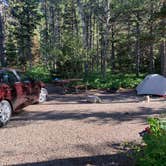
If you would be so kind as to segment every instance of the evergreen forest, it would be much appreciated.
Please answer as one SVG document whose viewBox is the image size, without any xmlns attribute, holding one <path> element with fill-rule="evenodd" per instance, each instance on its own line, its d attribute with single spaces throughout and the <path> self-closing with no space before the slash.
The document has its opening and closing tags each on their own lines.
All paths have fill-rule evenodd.
<svg viewBox="0 0 166 166">
<path fill-rule="evenodd" d="M 0 0 L 0 66 L 18 68 L 29 71 L 34 71 L 49 80 L 56 77 L 61 78 L 83 78 L 88 77 L 88 79 L 100 84 L 104 80 L 111 79 L 117 82 L 124 77 L 130 78 L 137 79 L 147 74 L 154 73 L 159 73 L 166 76 L 166 0 Z"/>
</svg>

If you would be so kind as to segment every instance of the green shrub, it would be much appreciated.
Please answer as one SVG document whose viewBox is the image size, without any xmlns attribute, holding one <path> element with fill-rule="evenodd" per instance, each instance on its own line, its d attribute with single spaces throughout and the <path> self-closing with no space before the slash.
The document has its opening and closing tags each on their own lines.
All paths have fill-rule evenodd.
<svg viewBox="0 0 166 166">
<path fill-rule="evenodd" d="M 150 131 L 152 131 L 148 134 L 146 134 L 143 136 L 143 140 L 145 144 L 145 145 L 142 150 L 141 153 L 139 153 L 136 165 L 143 166 L 166 166 L 166 132 L 165 128 L 166 126 L 164 125 L 165 123 L 165 119 L 163 124 L 163 119 L 151 118 L 153 119 L 149 119 L 148 121 L 150 125 Z"/>
<path fill-rule="evenodd" d="M 108 89 L 117 89 L 121 87 L 124 88 L 135 88 L 143 79 L 145 75 L 141 75 L 138 79 L 135 75 L 131 74 L 112 74 L 111 72 L 107 72 L 106 75 L 105 79 L 103 79 L 100 73 L 91 73 L 83 79 L 85 79 L 85 80 L 91 88 Z"/>
<path fill-rule="evenodd" d="M 51 76 L 49 71 L 44 67 L 39 65 L 40 66 L 35 66 L 30 70 L 27 71 L 27 72 L 32 78 L 43 81 L 44 82 L 50 82 L 51 80 Z"/>
</svg>

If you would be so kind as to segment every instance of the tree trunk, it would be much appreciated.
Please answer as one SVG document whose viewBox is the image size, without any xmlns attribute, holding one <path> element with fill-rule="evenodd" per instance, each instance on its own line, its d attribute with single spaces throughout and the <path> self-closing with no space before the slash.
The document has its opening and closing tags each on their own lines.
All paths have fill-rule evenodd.
<svg viewBox="0 0 166 166">
<path fill-rule="evenodd" d="M 45 0 L 44 3 L 44 9 L 45 13 L 44 11 L 45 23 L 46 30 L 45 35 L 46 43 L 48 43 L 48 25 L 47 12 L 47 6 L 48 8 L 47 0 Z"/>
<path fill-rule="evenodd" d="M 107 57 L 109 43 L 110 39 L 109 41 L 110 30 L 111 26 L 110 28 L 110 17 L 111 19 L 110 10 L 110 1 L 106 0 L 105 3 L 104 9 L 105 17 L 106 18 L 105 21 L 104 27 L 102 22 L 101 26 L 102 40 L 103 38 L 101 45 L 101 54 L 102 73 L 103 79 L 105 79 L 106 75 L 107 63 L 107 59 L 108 55 Z"/>
<path fill-rule="evenodd" d="M 111 28 L 111 38 L 112 36 L 111 43 L 111 68 L 113 72 L 115 69 L 115 36 L 114 27 L 114 23 L 112 23 Z"/>
<path fill-rule="evenodd" d="M 33 62 L 32 57 L 31 45 L 32 45 L 31 39 L 30 24 L 30 11 L 27 11 L 27 23 L 28 21 L 27 28 L 27 33 L 28 31 L 27 38 L 27 47 L 26 51 L 27 49 L 26 55 L 27 53 L 27 60 L 29 60 L 29 69 L 31 70 L 33 65 L 32 62 L 32 60 Z"/>
<path fill-rule="evenodd" d="M 78 37 L 79 35 L 79 27 L 77 17 L 77 12 L 76 7 L 74 3 L 74 1 L 72 2 L 73 4 L 73 14 L 74 20 L 75 32 Z"/>
<path fill-rule="evenodd" d="M 139 20 L 140 22 L 139 13 L 140 12 L 137 12 L 137 16 L 136 29 L 136 74 L 138 78 L 140 71 L 140 54 L 141 56 L 140 47 L 140 25 Z"/>
<path fill-rule="evenodd" d="M 100 59 L 99 55 L 100 57 L 99 53 L 100 55 L 99 50 L 99 27 L 97 23 L 95 24 L 97 24 L 96 27 L 96 35 L 97 33 L 96 40 L 97 40 L 96 43 L 96 48 L 97 54 L 96 52 L 97 56 L 96 54 L 97 58 L 96 56 L 97 62 L 96 66 L 97 64 L 96 68 L 97 66 L 97 71 L 101 70 L 100 69 Z"/>
<path fill-rule="evenodd" d="M 0 51 L 1 65 L 2 66 L 4 67 L 5 65 L 5 60 L 4 47 L 4 39 L 3 26 L 3 21 L 1 13 L 0 14 Z"/>
<path fill-rule="evenodd" d="M 48 4 L 47 0 L 44 0 L 44 12 L 45 26 L 45 34 L 44 35 L 46 48 L 45 46 L 45 51 L 46 57 L 45 55 L 46 58 L 44 60 L 47 67 L 49 70 L 49 62 L 48 58 L 49 60 L 48 53 L 48 48 L 49 44 L 48 39 L 49 41 L 48 30 L 48 19 L 47 15 L 48 11 Z"/>
<path fill-rule="evenodd" d="M 153 44 L 154 44 L 152 39 L 151 41 L 150 39 L 150 51 L 149 60 L 150 58 L 149 65 L 150 73 L 153 73 L 154 71 L 154 57 L 153 48 Z M 150 37 L 152 37 L 153 40 L 153 38 L 153 21 L 151 18 L 150 23 L 150 30 L 149 34 L 150 32 Z M 150 16 L 153 17 L 153 1 L 151 0 L 150 9 Z"/>
<path fill-rule="evenodd" d="M 130 58 L 131 48 L 131 40 L 130 42 L 131 38 L 130 36 L 131 34 L 131 29 L 130 16 L 128 16 L 127 30 L 127 50 L 128 58 Z"/>
<path fill-rule="evenodd" d="M 107 55 L 108 41 L 108 35 L 107 30 L 104 30 L 102 24 L 101 27 L 101 71 L 103 78 L 104 79 L 105 79 L 106 73 L 106 59 Z"/>
<path fill-rule="evenodd" d="M 87 25 L 86 27 L 85 15 L 83 9 L 82 3 L 80 1 L 82 0 L 77 0 L 77 3 L 78 7 L 81 20 L 82 24 L 82 28 L 83 38 L 83 44 L 85 51 L 87 48 L 87 36 L 86 29 Z"/>
<path fill-rule="evenodd" d="M 154 59 L 153 46 L 153 41 L 151 41 L 150 46 L 150 53 L 149 57 L 150 61 L 149 63 L 150 73 L 153 73 L 154 71 Z M 151 24 L 150 31 L 150 36 L 153 36 L 153 28 Z"/>
<path fill-rule="evenodd" d="M 89 49 L 92 49 L 92 41 L 93 43 L 92 39 L 93 33 L 92 26 L 93 20 L 92 22 L 93 19 L 92 12 L 90 12 L 89 23 Z"/>
<path fill-rule="evenodd" d="M 166 40 L 163 40 L 161 44 L 161 68 L 162 76 L 163 74 L 166 78 Z"/>
<path fill-rule="evenodd" d="M 161 44 L 161 51 L 160 49 L 161 53 L 161 72 L 166 78 L 166 35 L 164 27 L 162 31 L 161 34 L 163 35 L 161 37 L 163 38 Z M 161 23 L 162 26 L 163 24 L 163 28 L 165 24 L 166 18 L 164 18 L 166 17 L 162 18 Z M 165 7 L 166 9 L 166 3 L 164 0 L 162 5 L 164 9 Z"/>
<path fill-rule="evenodd" d="M 85 69 L 86 75 L 89 70 L 88 68 L 87 57 L 87 52 L 88 48 L 87 37 L 87 28 L 86 30 L 87 26 L 85 16 L 85 14 L 83 10 L 83 6 L 82 5 L 81 0 L 77 0 L 78 10 L 81 20 L 82 24 L 82 34 L 83 34 L 82 38 L 85 55 L 85 59 L 86 59 L 84 66 L 85 66 Z"/>
</svg>

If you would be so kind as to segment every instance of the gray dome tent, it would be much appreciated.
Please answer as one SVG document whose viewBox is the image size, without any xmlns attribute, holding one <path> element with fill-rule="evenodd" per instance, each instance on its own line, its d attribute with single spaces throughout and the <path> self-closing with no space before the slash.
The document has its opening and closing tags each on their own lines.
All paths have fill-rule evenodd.
<svg viewBox="0 0 166 166">
<path fill-rule="evenodd" d="M 152 74 L 147 76 L 146 76 L 144 80 L 136 87 L 137 94 L 140 95 L 153 95 L 166 96 L 166 79 L 165 77 L 158 74 Z"/>
</svg>

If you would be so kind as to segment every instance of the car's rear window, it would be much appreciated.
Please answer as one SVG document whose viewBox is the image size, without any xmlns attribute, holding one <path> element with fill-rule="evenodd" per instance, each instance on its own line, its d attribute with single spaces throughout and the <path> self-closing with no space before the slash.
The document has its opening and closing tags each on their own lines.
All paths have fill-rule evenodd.
<svg viewBox="0 0 166 166">
<path fill-rule="evenodd" d="M 10 71 L 0 71 L 0 83 L 13 84 L 18 81 L 17 80 L 17 79 L 15 75 L 13 75 L 15 74 Z"/>
</svg>

